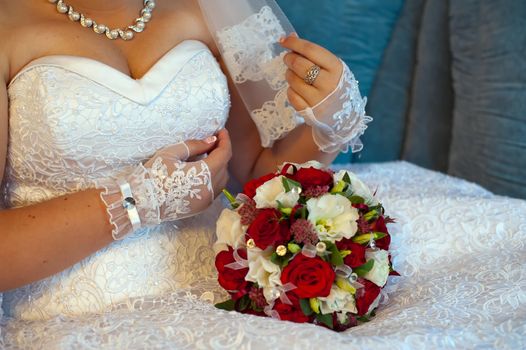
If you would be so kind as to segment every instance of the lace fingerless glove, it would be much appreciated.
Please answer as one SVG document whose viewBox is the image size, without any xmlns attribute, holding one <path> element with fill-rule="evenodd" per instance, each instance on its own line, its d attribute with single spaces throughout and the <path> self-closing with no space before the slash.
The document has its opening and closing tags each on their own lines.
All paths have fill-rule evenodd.
<svg viewBox="0 0 526 350">
<path fill-rule="evenodd" d="M 207 208 L 213 200 L 213 191 L 210 171 L 205 161 L 187 162 L 189 152 L 186 144 L 182 143 L 165 148 L 158 152 L 145 164 L 139 164 L 128 175 L 115 179 L 108 179 L 98 182 L 97 187 L 102 189 L 101 198 L 106 206 L 110 221 L 113 227 L 112 235 L 115 240 L 122 239 L 132 232 L 143 227 L 154 226 L 166 221 L 173 221 L 189 217 L 198 214 Z"/>
<path fill-rule="evenodd" d="M 362 98 L 359 90 L 358 83 L 347 65 L 342 60 L 343 70 L 339 83 L 333 92 L 315 106 L 298 112 L 297 113 L 303 117 L 307 125 L 311 126 L 313 130 L 313 137 L 315 142 L 321 151 L 326 152 L 347 152 L 350 148 L 352 152 L 357 152 L 364 148 L 360 138 L 364 133 L 367 128 L 367 124 L 373 119 L 365 114 L 366 98 Z"/>
</svg>

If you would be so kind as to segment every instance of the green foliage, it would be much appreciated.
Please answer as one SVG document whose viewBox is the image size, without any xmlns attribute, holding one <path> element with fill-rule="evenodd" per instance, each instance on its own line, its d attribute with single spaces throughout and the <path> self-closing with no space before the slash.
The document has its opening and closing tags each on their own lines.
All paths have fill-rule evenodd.
<svg viewBox="0 0 526 350">
<path fill-rule="evenodd" d="M 235 310 L 235 304 L 234 300 L 230 299 L 229 300 L 219 303 L 215 304 L 215 307 L 219 309 L 227 311 L 231 311 Z"/>
<path fill-rule="evenodd" d="M 378 219 L 378 218 L 380 215 L 380 214 L 377 210 L 373 209 L 366 213 L 363 217 L 366 221 L 370 221 Z"/>
<path fill-rule="evenodd" d="M 339 266 L 344 264 L 343 256 L 342 255 L 335 244 L 329 241 L 322 241 L 324 242 L 327 248 L 327 252 L 328 250 L 331 254 L 330 255 L 330 262 L 335 266 Z"/>
<path fill-rule="evenodd" d="M 284 256 L 279 256 L 275 251 L 271 256 L 270 261 L 271 259 L 271 262 L 277 265 L 282 269 L 288 265 L 290 260 L 291 259 L 293 255 L 289 252 Z"/>
<path fill-rule="evenodd" d="M 301 184 L 297 182 L 286 177 L 282 177 L 282 181 L 284 188 L 287 193 L 291 191 L 294 187 L 301 188 Z"/>
<path fill-rule="evenodd" d="M 232 208 L 233 209 L 237 209 L 240 205 L 236 200 L 235 198 L 228 190 L 224 189 L 223 190 L 222 192 L 228 200 Z"/>
<path fill-rule="evenodd" d="M 331 329 L 335 328 L 334 327 L 332 314 L 318 314 L 317 313 L 316 318 L 320 323 L 324 324 Z"/>
<path fill-rule="evenodd" d="M 287 245 L 287 249 L 293 254 L 295 254 L 301 251 L 303 249 L 298 245 L 292 242 Z"/>
<path fill-rule="evenodd" d="M 303 313 L 307 316 L 311 316 L 314 312 L 311 307 L 310 304 L 309 299 L 300 299 L 300 306 Z"/>
<path fill-rule="evenodd" d="M 342 179 L 344 182 L 350 185 L 351 184 L 351 180 L 349 175 L 348 172 L 345 172 L 345 173 Z"/>
<path fill-rule="evenodd" d="M 244 295 L 243 297 L 238 300 L 237 305 L 237 311 L 244 311 L 249 308 L 249 307 L 251 304 L 251 300 L 248 295 Z"/>
<path fill-rule="evenodd" d="M 372 259 L 371 259 L 364 264 L 358 267 L 353 270 L 359 277 L 363 277 L 364 276 L 370 271 L 371 271 L 374 265 L 375 261 Z"/>
<path fill-rule="evenodd" d="M 371 233 L 367 233 L 359 235 L 353 237 L 352 240 L 355 243 L 361 244 L 365 244 L 369 243 L 371 239 L 378 240 L 383 238 L 387 236 L 387 234 L 380 232 L 373 232 Z"/>
</svg>

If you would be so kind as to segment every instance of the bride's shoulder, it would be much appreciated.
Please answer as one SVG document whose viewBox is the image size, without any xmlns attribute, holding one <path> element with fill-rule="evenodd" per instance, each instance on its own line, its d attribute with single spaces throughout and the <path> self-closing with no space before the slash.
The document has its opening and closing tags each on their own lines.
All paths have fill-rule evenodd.
<svg viewBox="0 0 526 350">
<path fill-rule="evenodd" d="M 199 5 L 198 0 L 185 0 L 187 1 L 167 2 L 165 5 L 169 7 L 166 12 L 170 14 L 169 16 L 175 19 L 179 32 L 183 27 L 185 32 L 181 34 L 186 38 L 199 40 L 207 45 L 215 56 L 219 54 L 211 34 L 209 31 Z"/>
</svg>

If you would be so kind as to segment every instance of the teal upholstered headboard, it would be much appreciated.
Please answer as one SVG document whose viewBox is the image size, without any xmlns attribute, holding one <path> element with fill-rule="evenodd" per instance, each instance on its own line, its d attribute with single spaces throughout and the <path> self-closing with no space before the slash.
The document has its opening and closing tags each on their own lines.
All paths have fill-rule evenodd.
<svg viewBox="0 0 526 350">
<path fill-rule="evenodd" d="M 336 162 L 375 162 L 403 159 L 428 168 L 438 170 L 476 182 L 496 193 L 526 198 L 526 0 L 328 0 L 313 2 L 294 0 L 277 0 L 301 35 L 323 45 L 344 59 L 359 80 L 362 94 L 369 97 L 367 111 L 374 119 L 363 138 L 364 150 L 357 154 L 340 155 Z"/>
</svg>

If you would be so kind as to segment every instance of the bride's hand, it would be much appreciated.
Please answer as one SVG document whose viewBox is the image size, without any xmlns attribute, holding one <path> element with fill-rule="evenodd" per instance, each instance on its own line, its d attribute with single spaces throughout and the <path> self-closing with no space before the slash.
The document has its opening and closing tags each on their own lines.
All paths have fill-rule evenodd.
<svg viewBox="0 0 526 350">
<path fill-rule="evenodd" d="M 286 78 L 289 84 L 288 95 L 288 99 L 292 106 L 298 111 L 314 106 L 328 96 L 337 86 L 343 71 L 343 66 L 341 60 L 336 56 L 326 49 L 318 45 L 304 39 L 298 38 L 294 33 L 280 41 L 282 46 L 293 51 L 285 54 L 284 61 L 288 69 L 286 73 Z M 319 74 L 312 85 L 308 84 L 305 80 L 309 70 L 314 66 L 318 66 L 320 70 Z"/>
<path fill-rule="evenodd" d="M 151 168 L 155 160 L 160 157 L 164 163 L 172 163 L 176 162 L 183 163 L 190 167 L 199 165 L 200 161 L 204 162 L 207 166 L 211 174 L 211 185 L 213 189 L 213 195 L 212 199 L 221 194 L 228 181 L 228 163 L 232 155 L 231 143 L 228 131 L 226 129 L 222 129 L 214 136 L 209 137 L 204 140 L 188 140 L 183 143 L 168 146 L 160 150 L 149 160 L 143 165 L 147 168 Z M 207 200 L 200 201 L 206 204 Z M 167 168 L 173 169 L 173 165 Z"/>
<path fill-rule="evenodd" d="M 121 239 L 129 233 L 141 227 L 156 225 L 166 221 L 173 221 L 196 215 L 205 210 L 226 185 L 228 178 L 227 166 L 231 156 L 231 146 L 227 130 L 222 130 L 214 137 L 203 140 L 190 140 L 166 147 L 156 152 L 154 156 L 144 164 L 137 165 L 132 172 L 115 181 L 100 182 L 98 187 L 104 188 L 101 197 L 107 208 L 110 215 L 110 221 L 114 227 L 113 234 L 114 239 Z M 209 155 L 205 158 L 200 160 L 205 154 Z"/>
</svg>

